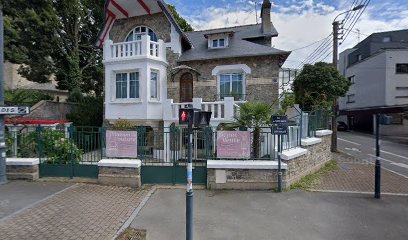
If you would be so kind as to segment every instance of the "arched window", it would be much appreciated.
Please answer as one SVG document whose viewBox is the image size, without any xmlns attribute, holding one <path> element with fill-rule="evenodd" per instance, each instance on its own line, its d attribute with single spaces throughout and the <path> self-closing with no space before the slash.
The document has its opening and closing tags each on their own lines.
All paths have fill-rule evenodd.
<svg viewBox="0 0 408 240">
<path fill-rule="evenodd" d="M 139 26 L 135 28 L 128 34 L 128 35 L 125 40 L 127 42 L 132 41 L 141 40 L 142 36 L 142 35 L 146 35 L 150 36 L 151 41 L 157 42 L 158 40 L 157 36 L 156 35 L 150 28 L 143 26 Z"/>
</svg>

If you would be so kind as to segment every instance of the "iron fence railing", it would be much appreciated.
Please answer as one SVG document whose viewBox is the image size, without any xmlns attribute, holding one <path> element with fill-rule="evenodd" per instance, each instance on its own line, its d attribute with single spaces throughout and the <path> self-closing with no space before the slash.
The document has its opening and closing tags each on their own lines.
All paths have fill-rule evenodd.
<svg viewBox="0 0 408 240">
<path fill-rule="evenodd" d="M 22 129 L 10 131 L 6 131 L 7 151 L 7 157 L 21 157 L 26 158 L 39 157 L 42 163 L 66 164 L 73 163 L 94 165 L 103 158 L 107 158 L 106 153 L 106 130 L 124 130 L 96 127 L 90 127 L 50 128 L 38 127 L 34 129 Z M 137 158 L 143 161 L 143 164 L 173 164 L 184 165 L 187 160 L 188 138 L 188 129 L 184 126 L 173 126 L 164 128 L 137 127 L 126 130 L 137 131 Z M 330 115 L 326 112 L 302 112 L 288 119 L 288 133 L 281 138 L 281 145 L 283 150 L 288 150 L 300 146 L 302 138 L 315 136 L 316 130 L 328 128 Z M 250 133 L 250 158 L 233 158 L 244 160 L 273 160 L 277 158 L 278 136 L 273 134 L 269 126 L 258 129 L 247 129 Z M 195 129 L 193 133 L 193 162 L 197 165 L 201 164 L 205 165 L 205 161 L 211 159 L 223 159 L 217 156 L 217 143 L 218 129 L 210 127 Z"/>
</svg>

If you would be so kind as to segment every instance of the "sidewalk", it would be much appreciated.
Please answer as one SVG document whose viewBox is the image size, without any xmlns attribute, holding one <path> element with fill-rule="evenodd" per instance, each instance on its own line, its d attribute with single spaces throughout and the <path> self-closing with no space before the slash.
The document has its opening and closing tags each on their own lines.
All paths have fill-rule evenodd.
<svg viewBox="0 0 408 240">
<path fill-rule="evenodd" d="M 112 239 L 123 224 L 130 216 L 135 209 L 143 199 L 149 188 L 145 188 L 138 191 L 129 188 L 104 186 L 89 184 L 76 184 L 28 208 L 11 215 L 0 220 L 0 227 L 1 239 L 13 240 L 54 239 Z M 27 194 L 28 199 L 31 194 Z"/>
<path fill-rule="evenodd" d="M 338 240 L 336 239 L 359 240 L 408 239 L 408 232 L 405 225 L 408 221 L 408 197 L 394 196 L 384 196 L 379 200 L 364 194 L 325 193 L 294 191 L 279 193 L 268 191 L 220 191 L 194 190 L 194 231 L 196 240 L 212 239 L 233 240 L 246 240 L 250 239 L 263 240 L 279 239 L 284 240 Z M 173 189 L 157 189 L 130 226 L 136 229 L 147 229 L 147 240 L 174 240 L 185 239 L 185 191 Z"/>
<path fill-rule="evenodd" d="M 338 169 L 322 176 L 316 184 L 312 188 L 312 190 L 325 191 L 339 191 L 362 192 L 374 192 L 374 182 L 375 176 L 373 163 L 358 159 L 343 153 L 333 155 L 338 164 Z M 381 189 L 382 193 L 408 194 L 408 178 L 382 168 L 381 173 Z"/>
</svg>

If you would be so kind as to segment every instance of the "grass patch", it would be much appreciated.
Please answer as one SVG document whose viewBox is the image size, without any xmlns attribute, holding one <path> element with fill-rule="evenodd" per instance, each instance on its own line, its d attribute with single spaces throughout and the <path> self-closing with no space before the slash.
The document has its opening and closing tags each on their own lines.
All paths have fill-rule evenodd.
<svg viewBox="0 0 408 240">
<path fill-rule="evenodd" d="M 140 230 L 132 228 L 128 228 L 115 239 L 117 240 L 145 240 L 146 238 L 146 230 Z"/>
<path fill-rule="evenodd" d="M 332 161 L 327 162 L 324 166 L 314 173 L 306 176 L 301 179 L 297 182 L 292 184 L 289 188 L 292 189 L 300 189 L 307 190 L 314 186 L 322 176 L 337 169 L 338 167 L 338 163 L 334 160 L 330 160 Z"/>
</svg>

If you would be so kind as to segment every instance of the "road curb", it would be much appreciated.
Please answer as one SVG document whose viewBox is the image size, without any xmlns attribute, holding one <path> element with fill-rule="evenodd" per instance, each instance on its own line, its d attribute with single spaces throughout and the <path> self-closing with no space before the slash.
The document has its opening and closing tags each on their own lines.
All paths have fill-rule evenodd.
<svg viewBox="0 0 408 240">
<path fill-rule="evenodd" d="M 370 192 L 352 191 L 345 191 L 327 190 L 323 190 L 309 189 L 310 192 L 314 192 L 331 193 L 339 193 L 352 194 L 356 194 L 373 195 L 374 197 L 374 192 Z M 394 196 L 408 196 L 408 193 L 392 193 L 382 192 L 381 195 Z"/>
<path fill-rule="evenodd" d="M 112 239 L 113 240 L 115 240 L 120 234 L 126 230 L 137 216 L 142 209 L 146 204 L 150 198 L 155 192 L 157 188 L 156 186 L 152 186 L 152 189 L 148 192 L 144 198 L 137 207 L 132 213 L 124 224 L 120 228 Z"/>
</svg>

